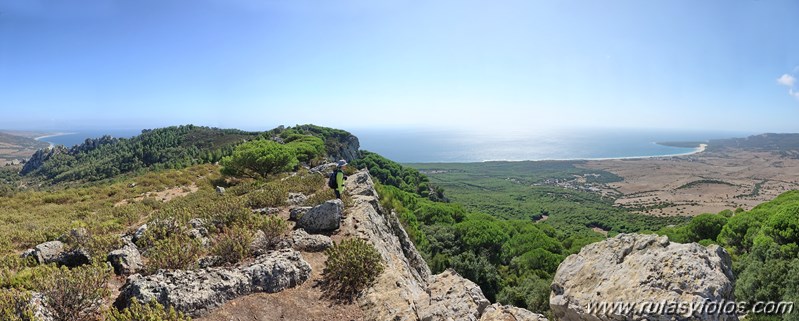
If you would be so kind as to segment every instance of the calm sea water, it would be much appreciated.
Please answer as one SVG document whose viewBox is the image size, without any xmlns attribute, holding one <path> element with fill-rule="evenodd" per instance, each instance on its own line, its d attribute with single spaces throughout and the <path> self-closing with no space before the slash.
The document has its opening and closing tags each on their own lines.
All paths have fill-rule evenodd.
<svg viewBox="0 0 799 321">
<path fill-rule="evenodd" d="M 65 130 L 60 132 L 66 133 L 68 134 L 38 139 L 41 141 L 47 142 L 56 145 L 63 145 L 69 147 L 83 143 L 86 139 L 93 138 L 98 138 L 107 135 L 117 138 L 129 138 L 140 134 L 142 130 L 103 130 L 81 131 L 75 131 Z"/>
<path fill-rule="evenodd" d="M 659 145 L 655 142 L 680 141 L 706 141 L 710 139 L 744 137 L 754 133 L 736 132 L 690 132 L 639 130 L 561 130 L 530 132 L 500 132 L 482 133 L 462 131 L 449 131 L 426 129 L 404 130 L 351 130 L 352 133 L 359 137 L 361 148 L 378 153 L 388 158 L 402 163 L 421 162 L 477 162 L 495 160 L 549 160 L 642 157 L 682 154 L 692 152 L 694 148 L 679 148 Z M 82 143 L 88 138 L 96 138 L 106 135 L 122 138 L 127 138 L 140 134 L 140 130 L 97 130 L 93 131 L 74 131 L 67 135 L 43 138 L 42 141 L 69 147 Z"/>
<path fill-rule="evenodd" d="M 523 160 L 553 160 L 643 157 L 683 154 L 696 151 L 692 148 L 679 148 L 660 145 L 655 142 L 686 141 L 706 141 L 710 139 L 745 137 L 753 133 L 731 132 L 686 132 L 643 130 L 561 130 L 555 131 L 487 133 L 423 130 L 365 130 L 352 132 L 360 139 L 362 149 L 373 151 L 400 163 L 423 162 L 478 162 L 496 160 L 518 161 Z"/>
</svg>

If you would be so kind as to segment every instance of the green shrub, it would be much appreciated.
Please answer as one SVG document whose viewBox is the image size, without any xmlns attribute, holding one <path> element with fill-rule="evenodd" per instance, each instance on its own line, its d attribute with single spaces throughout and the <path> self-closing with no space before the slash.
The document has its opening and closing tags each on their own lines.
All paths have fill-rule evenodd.
<svg viewBox="0 0 799 321">
<path fill-rule="evenodd" d="M 248 229 L 238 226 L 234 226 L 216 237 L 211 253 L 215 255 L 220 256 L 224 262 L 234 264 L 240 261 L 249 254 L 250 246 L 253 238 L 251 233 Z"/>
<path fill-rule="evenodd" d="M 323 140 L 314 136 L 294 134 L 285 138 L 286 146 L 293 149 L 298 161 L 312 165 L 317 165 L 317 162 L 325 155 L 325 145 Z"/>
<path fill-rule="evenodd" d="M 186 316 L 183 313 L 175 311 L 171 306 L 168 310 L 163 306 L 155 301 L 142 305 L 134 298 L 129 307 L 121 311 L 120 311 L 115 308 L 108 310 L 104 315 L 105 321 L 191 321 L 191 318 Z"/>
<path fill-rule="evenodd" d="M 242 176 L 256 178 L 265 178 L 269 175 L 283 172 L 291 170 L 299 164 L 294 148 L 272 141 L 261 139 L 244 143 L 236 147 L 232 155 L 225 157 L 221 160 L 223 174 L 237 176 Z"/>
<path fill-rule="evenodd" d="M 265 237 L 258 247 L 264 250 L 272 249 L 286 234 L 289 230 L 289 223 L 285 220 L 277 216 L 271 215 L 267 215 L 258 220 L 256 225 L 257 229 L 263 232 Z"/>
<path fill-rule="evenodd" d="M 45 280 L 52 278 L 52 275 L 59 270 L 53 265 L 38 265 L 34 258 L 30 257 L 26 259 L 7 257 L 0 265 L 0 288 L 12 288 L 22 290 L 35 290 Z"/>
<path fill-rule="evenodd" d="M 0 320 L 9 321 L 33 321 L 34 320 L 33 312 L 29 304 L 30 296 L 28 293 L 12 289 L 0 289 Z"/>
<path fill-rule="evenodd" d="M 157 219 L 150 221 L 147 225 L 147 229 L 139 240 L 137 240 L 137 245 L 146 251 L 155 246 L 159 241 L 167 239 L 175 235 L 185 234 L 183 226 L 172 219 Z"/>
<path fill-rule="evenodd" d="M 287 198 L 288 194 L 286 190 L 276 184 L 272 183 L 266 185 L 263 189 L 252 192 L 247 195 L 247 205 L 251 208 L 278 207 L 286 205 Z"/>
<path fill-rule="evenodd" d="M 235 196 L 241 196 L 247 194 L 260 188 L 263 184 L 258 181 L 250 181 L 248 182 L 242 182 L 236 185 L 230 187 L 226 189 L 226 193 L 229 193 Z"/>
<path fill-rule="evenodd" d="M 318 192 L 323 188 L 329 189 L 327 186 L 327 176 L 314 173 L 309 173 L 302 169 L 297 174 L 287 178 L 280 183 L 285 187 L 287 191 L 297 193 L 302 193 L 306 195 L 310 195 Z"/>
<path fill-rule="evenodd" d="M 497 295 L 497 302 L 504 304 L 524 308 L 537 313 L 546 313 L 549 309 L 549 300 L 551 279 L 542 279 L 534 274 L 522 278 L 518 285 L 506 285 Z"/>
<path fill-rule="evenodd" d="M 323 274 L 327 292 L 331 296 L 343 299 L 351 300 L 367 287 L 371 285 L 383 270 L 384 268 L 381 256 L 372 244 L 360 239 L 346 239 L 333 247 L 326 250 L 325 252 L 328 257 Z"/>
<path fill-rule="evenodd" d="M 195 200 L 200 204 L 195 212 L 197 216 L 208 219 L 209 223 L 208 227 L 211 231 L 220 230 L 237 225 L 245 226 L 251 224 L 253 218 L 253 214 L 246 206 L 243 201 L 239 198 L 227 196 L 220 197 L 216 197 L 205 199 L 199 199 Z"/>
<path fill-rule="evenodd" d="M 202 254 L 202 246 L 197 239 L 193 239 L 183 234 L 176 234 L 169 238 L 156 241 L 154 245 L 145 253 L 148 259 L 145 270 L 148 275 L 156 272 L 160 269 L 192 269 L 196 267 L 196 261 Z"/>
<path fill-rule="evenodd" d="M 71 269 L 61 268 L 41 284 L 41 292 L 43 296 L 43 305 L 51 311 L 55 320 L 62 321 L 76 321 L 95 320 L 99 315 L 103 301 L 110 293 L 107 287 L 107 283 L 110 276 L 110 269 L 103 265 L 91 265 Z"/>
<path fill-rule="evenodd" d="M 327 201 L 336 199 L 335 193 L 331 188 L 325 187 L 324 189 L 320 190 L 314 194 L 309 197 L 302 205 L 305 206 L 316 206 L 324 203 Z M 352 196 L 347 193 L 345 188 L 344 194 L 342 192 L 341 199 L 345 207 L 352 206 L 353 202 Z"/>
<path fill-rule="evenodd" d="M 721 232 L 724 226 L 727 222 L 727 218 L 724 216 L 716 214 L 711 214 L 707 213 L 696 216 L 690 221 L 686 227 L 687 235 L 690 241 L 695 242 L 706 239 L 711 240 L 715 240 Z"/>
</svg>

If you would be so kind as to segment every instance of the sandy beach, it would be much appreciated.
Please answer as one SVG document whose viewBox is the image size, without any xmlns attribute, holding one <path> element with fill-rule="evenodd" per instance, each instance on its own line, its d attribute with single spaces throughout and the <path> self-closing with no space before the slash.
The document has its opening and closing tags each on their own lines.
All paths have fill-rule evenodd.
<svg viewBox="0 0 799 321">
<path fill-rule="evenodd" d="M 50 134 L 42 136 L 36 137 L 33 139 L 38 141 L 46 138 L 62 136 L 67 135 L 71 135 L 75 133 L 56 133 L 54 134 Z M 49 147 L 52 148 L 56 145 L 52 144 L 51 142 Z"/>
<path fill-rule="evenodd" d="M 707 145 L 701 145 L 696 151 L 683 155 L 667 157 L 603 160 L 593 160 L 579 166 L 591 169 L 599 169 L 608 171 L 622 177 L 624 181 L 607 184 L 602 192 L 616 198 L 615 204 L 641 213 L 658 216 L 687 215 L 697 215 L 703 213 L 715 213 L 727 209 L 733 210 L 739 207 L 749 209 L 761 203 L 772 199 L 785 191 L 799 189 L 799 159 L 781 156 L 777 153 L 748 151 L 739 149 L 707 150 Z"/>
</svg>

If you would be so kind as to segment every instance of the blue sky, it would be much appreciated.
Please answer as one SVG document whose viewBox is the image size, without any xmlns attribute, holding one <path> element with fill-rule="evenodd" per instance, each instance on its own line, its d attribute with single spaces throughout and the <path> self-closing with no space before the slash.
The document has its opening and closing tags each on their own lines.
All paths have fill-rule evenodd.
<svg viewBox="0 0 799 321">
<path fill-rule="evenodd" d="M 695 130 L 740 130 L 756 132 L 799 132 L 799 2 L 792 0 L 736 1 L 732 0 L 572 1 L 411 1 L 393 0 L 291 1 L 249 0 L 123 1 L 107 0 L 0 0 L 0 129 L 147 128 L 186 123 L 263 130 L 282 124 L 313 123 L 342 128 L 437 127 L 483 130 L 576 127 L 669 128 Z"/>
</svg>

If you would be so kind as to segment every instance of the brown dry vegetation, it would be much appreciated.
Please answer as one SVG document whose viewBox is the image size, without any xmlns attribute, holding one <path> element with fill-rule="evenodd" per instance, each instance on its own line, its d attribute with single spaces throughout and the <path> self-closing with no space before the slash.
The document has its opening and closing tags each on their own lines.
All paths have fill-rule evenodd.
<svg viewBox="0 0 799 321">
<path fill-rule="evenodd" d="M 736 149 L 726 149 L 718 151 L 709 151 L 687 156 L 589 161 L 582 166 L 589 169 L 606 170 L 622 177 L 623 181 L 606 185 L 604 193 L 612 194 L 617 197 L 616 204 L 644 214 L 659 216 L 688 215 L 697 215 L 703 213 L 716 213 L 726 209 L 744 208 L 748 210 L 756 205 L 772 199 L 786 191 L 799 188 L 799 159 L 784 157 L 776 153 L 747 151 Z"/>
<path fill-rule="evenodd" d="M 115 236 L 147 218 L 151 212 L 159 208 L 164 200 L 164 196 L 178 190 L 185 194 L 184 186 L 195 186 L 190 191 L 206 190 L 213 191 L 211 181 L 219 177 L 218 168 L 212 165 L 202 165 L 184 169 L 149 173 L 142 176 L 110 184 L 82 187 L 42 190 L 27 190 L 2 198 L 0 205 L 0 221 L 4 222 L 0 227 L 0 255 L 14 254 L 43 242 L 53 240 L 77 227 L 84 227 L 96 238 Z M 150 193 L 151 197 L 139 198 Z"/>
</svg>

